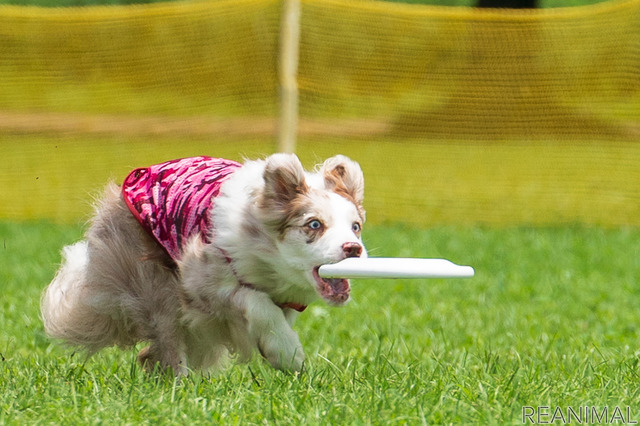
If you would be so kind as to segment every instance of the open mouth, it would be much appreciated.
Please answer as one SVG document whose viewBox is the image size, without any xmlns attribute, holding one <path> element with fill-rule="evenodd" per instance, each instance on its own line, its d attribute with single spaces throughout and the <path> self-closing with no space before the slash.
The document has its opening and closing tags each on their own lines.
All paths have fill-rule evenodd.
<svg viewBox="0 0 640 426">
<path fill-rule="evenodd" d="M 320 266 L 313 268 L 313 275 L 318 287 L 320 295 L 329 303 L 337 305 L 344 304 L 349 299 L 350 293 L 350 285 L 348 279 L 338 278 L 333 278 L 329 279 L 320 277 L 318 271 Z"/>
</svg>

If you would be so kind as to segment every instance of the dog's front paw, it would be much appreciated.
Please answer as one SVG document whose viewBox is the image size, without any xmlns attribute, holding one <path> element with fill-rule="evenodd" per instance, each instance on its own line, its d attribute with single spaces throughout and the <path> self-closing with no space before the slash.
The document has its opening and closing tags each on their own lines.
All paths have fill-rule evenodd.
<svg viewBox="0 0 640 426">
<path fill-rule="evenodd" d="M 297 372 L 301 371 L 305 357 L 304 351 L 297 335 L 294 330 L 288 330 L 284 333 L 269 332 L 260 339 L 258 346 L 261 354 L 270 364 L 274 368 L 285 371 Z"/>
</svg>

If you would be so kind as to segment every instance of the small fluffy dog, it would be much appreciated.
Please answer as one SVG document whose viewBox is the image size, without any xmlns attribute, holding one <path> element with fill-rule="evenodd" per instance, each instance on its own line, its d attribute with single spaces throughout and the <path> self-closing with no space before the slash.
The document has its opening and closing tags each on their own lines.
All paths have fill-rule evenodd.
<svg viewBox="0 0 640 426">
<path fill-rule="evenodd" d="M 256 349 L 274 368 L 299 372 L 305 359 L 299 338 L 292 327 L 297 316 L 310 302 L 320 298 L 333 305 L 342 305 L 350 299 L 350 285 L 347 279 L 322 279 L 318 273 L 319 266 L 352 257 L 367 257 L 360 235 L 366 214 L 363 209 L 364 177 L 358 164 L 344 156 L 336 156 L 327 160 L 312 173 L 304 171 L 298 157 L 288 154 L 275 154 L 264 160 L 248 161 L 242 165 L 228 160 L 200 157 L 176 160 L 132 171 L 121 186 L 109 184 L 83 241 L 64 248 L 62 266 L 44 293 L 41 306 L 45 329 L 50 336 L 87 348 L 91 353 L 110 345 L 130 346 L 144 340 L 151 343 L 138 354 L 138 361 L 149 370 L 158 365 L 181 376 L 191 369 L 219 368 L 231 354 L 246 362 Z"/>
</svg>

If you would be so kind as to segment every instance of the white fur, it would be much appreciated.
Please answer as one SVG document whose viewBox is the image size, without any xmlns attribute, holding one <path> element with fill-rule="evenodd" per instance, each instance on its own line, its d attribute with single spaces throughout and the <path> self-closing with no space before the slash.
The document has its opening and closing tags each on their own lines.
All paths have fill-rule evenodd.
<svg viewBox="0 0 640 426">
<path fill-rule="evenodd" d="M 85 281 L 84 277 L 86 268 L 88 262 L 87 241 L 81 241 L 63 248 L 63 265 L 59 270 L 51 283 L 43 294 L 42 303 L 42 312 L 45 323 L 45 328 L 53 334 L 61 332 L 56 329 L 57 323 L 51 319 L 64 315 L 65 311 L 72 309 L 79 302 L 78 298 L 81 294 L 81 287 Z"/>
<path fill-rule="evenodd" d="M 140 352 L 139 359 L 149 369 L 158 363 L 162 368 L 171 368 L 177 374 L 186 374 L 188 370 L 223 366 L 231 354 L 246 362 L 256 349 L 274 368 L 297 371 L 302 368 L 304 353 L 299 339 L 292 327 L 299 313 L 292 307 L 309 304 L 320 297 L 335 305 L 346 303 L 350 297 L 347 280 L 322 280 L 313 272 L 318 266 L 339 261 L 348 256 L 366 256 L 359 230 L 365 218 L 362 206 L 364 183 L 361 170 L 356 163 L 343 156 L 332 157 L 312 173 L 304 171 L 294 155 L 276 154 L 264 160 L 248 161 L 225 182 L 212 210 L 213 231 L 208 245 L 197 235 L 186 244 L 176 267 L 151 237 L 143 231 L 122 200 L 119 187 L 109 184 L 85 240 L 63 249 L 63 264 L 42 297 L 42 315 L 48 335 L 87 347 L 91 352 L 113 344 L 128 346 L 140 341 L 148 341 L 151 345 Z"/>
</svg>

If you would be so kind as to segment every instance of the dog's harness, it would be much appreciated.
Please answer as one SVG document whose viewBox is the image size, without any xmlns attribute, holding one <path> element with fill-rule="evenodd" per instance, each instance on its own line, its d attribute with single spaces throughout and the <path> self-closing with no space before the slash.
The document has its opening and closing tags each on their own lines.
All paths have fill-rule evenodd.
<svg viewBox="0 0 640 426">
<path fill-rule="evenodd" d="M 199 233 L 204 242 L 210 243 L 211 221 L 210 210 L 213 206 L 215 197 L 219 195 L 222 184 L 242 165 L 230 160 L 201 156 L 168 161 L 160 164 L 133 170 L 125 179 L 122 186 L 122 195 L 130 211 L 142 226 L 160 245 L 175 262 L 181 257 L 183 246 L 190 237 Z M 244 282 L 238 275 L 233 266 L 232 260 L 222 248 L 221 250 L 240 286 L 256 290 L 255 286 Z M 288 308 L 301 312 L 307 309 L 305 305 L 292 302 L 277 304 L 281 309 Z"/>
<path fill-rule="evenodd" d="M 164 249 L 174 261 L 181 257 L 183 246 L 191 236 L 200 233 L 204 241 L 208 243 L 211 226 L 210 210 L 213 206 L 214 199 L 219 193 L 222 185 L 241 165 L 235 161 L 206 157 L 195 157 L 174 160 L 144 168 L 135 169 L 125 178 L 122 188 L 123 197 L 130 210 L 143 227 Z"/>
</svg>

